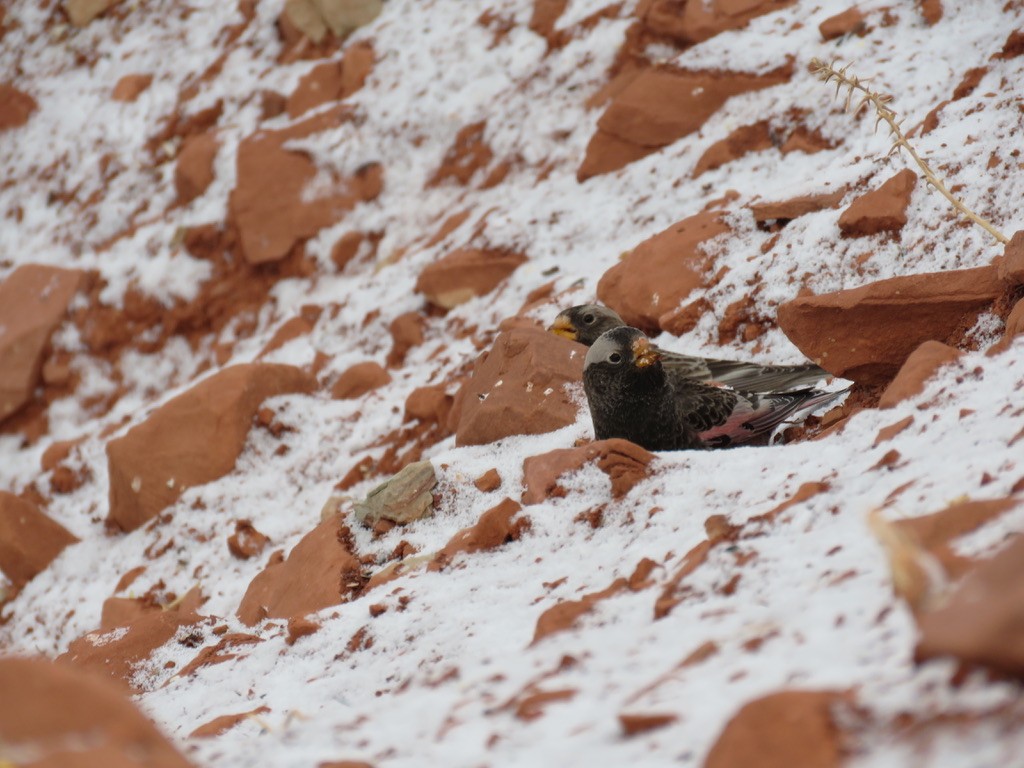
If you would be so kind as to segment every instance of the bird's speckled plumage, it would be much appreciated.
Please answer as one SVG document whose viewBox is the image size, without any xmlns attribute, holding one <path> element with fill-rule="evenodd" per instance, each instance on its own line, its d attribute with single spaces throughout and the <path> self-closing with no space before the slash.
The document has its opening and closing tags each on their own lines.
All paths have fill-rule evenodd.
<svg viewBox="0 0 1024 768">
<path fill-rule="evenodd" d="M 786 391 L 810 386 L 829 376 L 825 370 L 811 363 L 792 366 L 775 366 L 686 355 L 659 349 L 665 369 L 672 380 L 688 380 L 720 384 L 734 389 L 762 393 Z M 590 347 L 606 331 L 626 325 L 619 315 L 609 308 L 599 305 L 590 304 L 574 306 L 561 312 L 547 330 Z"/>
<path fill-rule="evenodd" d="M 584 372 L 584 385 L 597 439 L 625 438 L 650 450 L 675 450 L 708 447 L 723 447 L 747 442 L 770 431 L 792 416 L 832 401 L 845 393 L 807 389 L 783 393 L 757 394 L 710 386 L 696 381 L 670 377 L 661 362 L 661 354 L 638 329 L 621 325 L 605 333 L 592 345 L 586 357 Z"/>
</svg>

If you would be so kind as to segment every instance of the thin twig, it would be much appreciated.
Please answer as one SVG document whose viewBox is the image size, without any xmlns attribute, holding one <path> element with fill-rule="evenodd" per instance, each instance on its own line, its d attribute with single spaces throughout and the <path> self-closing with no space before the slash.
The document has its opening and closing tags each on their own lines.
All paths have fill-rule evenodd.
<svg viewBox="0 0 1024 768">
<path fill-rule="evenodd" d="M 990 222 L 976 214 L 952 194 L 927 163 L 915 150 L 901 128 L 903 122 L 887 104 L 894 98 L 887 94 L 870 90 L 865 84 L 871 78 L 860 78 L 848 73 L 850 65 L 837 69 L 834 62 L 830 65 L 816 58 L 811 61 L 812 70 L 824 83 L 835 82 L 837 98 L 844 87 L 849 90 L 844 105 L 848 111 L 851 107 L 857 91 L 863 94 L 853 110 L 855 115 L 870 104 L 877 114 L 875 129 L 884 121 L 895 140 L 888 155 L 905 149 L 923 173 L 927 183 L 941 194 L 962 214 L 984 229 L 1002 244 L 1008 243 L 1008 238 L 993 226 Z"/>
</svg>

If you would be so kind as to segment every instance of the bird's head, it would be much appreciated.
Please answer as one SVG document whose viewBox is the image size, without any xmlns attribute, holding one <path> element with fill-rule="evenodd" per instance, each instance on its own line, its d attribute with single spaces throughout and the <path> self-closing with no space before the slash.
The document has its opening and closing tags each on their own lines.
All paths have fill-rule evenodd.
<svg viewBox="0 0 1024 768">
<path fill-rule="evenodd" d="M 660 368 L 661 354 L 642 331 L 628 326 L 621 326 L 604 333 L 591 347 L 586 357 L 584 368 L 585 372 L 593 367 L 625 371 L 650 369 L 651 367 Z"/>
<path fill-rule="evenodd" d="M 626 325 L 619 315 L 609 308 L 594 304 L 578 305 L 562 311 L 548 328 L 549 331 L 565 338 L 590 346 L 604 333 L 614 328 Z"/>
</svg>

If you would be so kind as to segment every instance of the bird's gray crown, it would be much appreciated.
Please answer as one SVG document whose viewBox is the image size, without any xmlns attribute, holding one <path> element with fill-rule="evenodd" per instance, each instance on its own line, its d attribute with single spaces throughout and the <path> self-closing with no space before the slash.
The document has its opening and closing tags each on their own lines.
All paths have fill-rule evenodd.
<svg viewBox="0 0 1024 768">
<path fill-rule="evenodd" d="M 622 355 L 624 360 L 632 360 L 633 355 L 631 345 L 636 338 L 644 335 L 640 330 L 626 326 L 621 326 L 603 333 L 589 349 L 585 359 L 585 370 L 593 364 L 604 362 L 614 351 Z"/>
</svg>

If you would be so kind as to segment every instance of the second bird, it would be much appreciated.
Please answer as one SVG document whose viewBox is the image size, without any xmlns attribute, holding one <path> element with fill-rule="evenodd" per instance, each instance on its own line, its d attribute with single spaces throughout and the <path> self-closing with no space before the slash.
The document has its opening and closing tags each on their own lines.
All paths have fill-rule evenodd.
<svg viewBox="0 0 1024 768">
<path fill-rule="evenodd" d="M 790 366 L 761 365 L 756 363 L 698 357 L 671 352 L 655 347 L 672 381 L 687 380 L 721 384 L 735 389 L 760 393 L 784 391 L 812 385 L 829 376 L 828 372 L 813 363 Z M 590 346 L 604 333 L 614 328 L 627 326 L 620 316 L 608 307 L 590 304 L 575 306 L 560 312 L 548 330 L 565 338 Z"/>
</svg>

